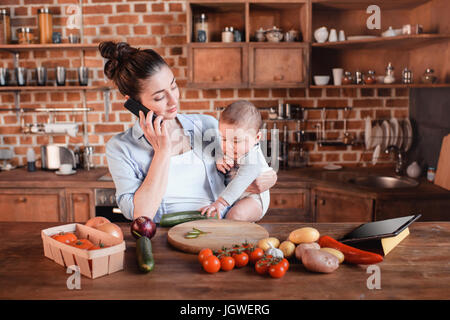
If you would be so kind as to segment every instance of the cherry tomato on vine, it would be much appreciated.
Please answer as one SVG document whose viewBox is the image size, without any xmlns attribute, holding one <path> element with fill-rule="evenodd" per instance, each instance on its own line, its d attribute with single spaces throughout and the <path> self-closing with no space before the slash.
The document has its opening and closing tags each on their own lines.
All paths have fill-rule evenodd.
<svg viewBox="0 0 450 320">
<path fill-rule="evenodd" d="M 269 275 L 273 278 L 282 278 L 285 274 L 287 270 L 282 262 L 280 262 L 276 264 L 271 264 L 268 271 L 269 271 Z"/>
<path fill-rule="evenodd" d="M 229 271 L 233 269 L 235 266 L 235 260 L 233 257 L 229 256 L 223 256 L 220 258 L 221 270 L 225 271 Z"/>
<path fill-rule="evenodd" d="M 249 255 L 249 259 L 250 263 L 254 264 L 259 260 L 264 257 L 264 253 L 263 249 L 259 248 L 255 248 Z"/>
<path fill-rule="evenodd" d="M 215 273 L 219 271 L 221 267 L 221 264 L 219 260 L 216 256 L 212 255 L 206 257 L 202 264 L 204 270 L 209 273 Z"/>
<path fill-rule="evenodd" d="M 237 268 L 243 267 L 247 265 L 249 260 L 249 259 L 248 255 L 244 252 L 240 252 L 242 253 L 233 254 L 233 258 L 235 259 L 236 264 L 235 264 Z"/>
<path fill-rule="evenodd" d="M 269 266 L 269 262 L 262 259 L 261 259 L 255 263 L 255 270 L 258 274 L 263 275 L 267 274 L 268 272 Z"/>
<path fill-rule="evenodd" d="M 198 255 L 198 261 L 202 264 L 205 259 L 209 256 L 213 255 L 213 254 L 212 250 L 208 248 L 205 248 L 201 250 Z"/>
</svg>

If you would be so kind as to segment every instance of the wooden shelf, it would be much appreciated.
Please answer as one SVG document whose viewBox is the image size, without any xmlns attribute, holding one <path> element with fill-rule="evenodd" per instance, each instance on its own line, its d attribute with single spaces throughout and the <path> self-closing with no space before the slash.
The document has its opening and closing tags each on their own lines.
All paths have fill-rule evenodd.
<svg viewBox="0 0 450 320">
<path fill-rule="evenodd" d="M 313 42 L 312 47 L 328 48 L 333 49 L 369 49 L 378 48 L 385 49 L 391 47 L 412 48 L 443 41 L 450 41 L 450 34 L 419 34 L 417 35 L 404 35 L 392 37 L 381 37 L 356 40 L 350 40 L 334 42 L 314 43 Z"/>
<path fill-rule="evenodd" d="M 396 83 L 392 84 L 384 84 L 362 85 L 355 85 L 357 84 L 349 85 L 342 85 L 338 86 L 334 85 L 310 85 L 310 88 L 318 88 L 316 89 L 325 88 L 361 88 L 365 89 L 376 88 L 430 88 L 450 87 L 450 83 L 423 84 L 422 83 L 412 84 L 407 84 Z"/>
<path fill-rule="evenodd" d="M 6 92 L 11 91 L 9 92 L 20 91 L 76 91 L 80 90 L 93 91 L 97 90 L 99 91 L 106 90 L 110 90 L 113 88 L 106 86 L 0 86 L 0 92 Z"/>
<path fill-rule="evenodd" d="M 16 44 L 0 45 L 0 50 L 2 51 L 17 52 L 33 50 L 53 50 L 57 49 L 64 50 L 79 50 L 98 49 L 98 43 L 88 44 L 83 44 L 79 43 L 75 44 L 67 43 L 55 44 Z"/>
<path fill-rule="evenodd" d="M 312 0 L 312 5 L 317 6 L 333 9 L 348 10 L 365 10 L 370 5 L 376 5 L 380 6 L 381 10 L 392 10 L 413 8 L 428 2 L 430 2 L 430 0 L 371 0 Z"/>
</svg>

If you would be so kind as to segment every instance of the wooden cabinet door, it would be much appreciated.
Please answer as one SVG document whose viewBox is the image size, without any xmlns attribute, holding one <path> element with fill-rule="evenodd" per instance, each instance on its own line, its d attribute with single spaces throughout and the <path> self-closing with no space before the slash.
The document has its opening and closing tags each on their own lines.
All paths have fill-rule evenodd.
<svg viewBox="0 0 450 320">
<path fill-rule="evenodd" d="M 262 222 L 307 222 L 311 221 L 311 217 L 309 207 L 310 197 L 310 193 L 309 189 L 299 188 L 292 189 L 284 188 L 275 188 L 270 190 L 270 201 L 269 210 L 271 211 L 267 213 L 262 220 Z M 284 209 L 282 210 L 271 210 L 272 209 Z"/>
<path fill-rule="evenodd" d="M 190 44 L 188 48 L 189 52 L 189 86 L 203 88 L 229 88 L 243 87 L 247 86 L 248 81 L 247 68 L 247 47 L 240 43 L 223 45 L 221 44 L 213 43 L 211 44 Z"/>
<path fill-rule="evenodd" d="M 0 191 L 0 221 L 30 221 L 53 222 L 66 222 L 65 209 L 64 191 L 56 189 L 5 189 Z"/>
<path fill-rule="evenodd" d="M 95 216 L 95 210 L 94 193 L 92 189 L 66 189 L 67 207 L 67 215 L 69 221 L 74 222 L 84 223 L 91 218 Z"/>
<path fill-rule="evenodd" d="M 307 69 L 308 65 L 307 52 L 307 46 L 303 44 L 280 43 L 280 44 L 264 44 L 263 45 L 253 44 L 250 45 L 250 62 L 249 79 L 251 87 L 298 87 L 307 85 Z"/>
<path fill-rule="evenodd" d="M 315 199 L 315 208 L 314 213 L 316 222 L 368 222 L 373 220 L 373 205 L 374 201 L 373 199 L 357 197 L 354 195 L 350 195 L 342 193 L 319 191 L 316 190 L 314 195 Z"/>
</svg>

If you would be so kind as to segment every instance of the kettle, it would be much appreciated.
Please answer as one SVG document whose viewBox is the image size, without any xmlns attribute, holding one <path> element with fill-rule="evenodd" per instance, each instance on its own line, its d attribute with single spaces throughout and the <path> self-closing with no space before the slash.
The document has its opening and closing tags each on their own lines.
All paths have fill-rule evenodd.
<svg viewBox="0 0 450 320">
<path fill-rule="evenodd" d="M 41 146 L 41 163 L 42 169 L 51 170 L 58 170 L 61 164 L 71 164 L 74 169 L 76 166 L 76 160 L 74 152 L 67 147 L 61 146 L 54 144 L 49 145 L 45 145 Z"/>
</svg>

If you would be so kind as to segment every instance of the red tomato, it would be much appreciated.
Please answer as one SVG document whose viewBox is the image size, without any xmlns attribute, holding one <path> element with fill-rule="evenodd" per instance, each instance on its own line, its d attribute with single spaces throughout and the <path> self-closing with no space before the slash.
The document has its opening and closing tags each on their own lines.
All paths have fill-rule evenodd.
<svg viewBox="0 0 450 320">
<path fill-rule="evenodd" d="M 255 270 L 258 274 L 263 275 L 267 274 L 269 266 L 269 263 L 266 261 L 262 259 L 255 263 Z"/>
<path fill-rule="evenodd" d="M 209 256 L 213 255 L 213 254 L 212 250 L 208 248 L 205 248 L 201 250 L 198 255 L 198 261 L 202 264 L 206 257 L 207 258 Z"/>
<path fill-rule="evenodd" d="M 254 264 L 264 256 L 264 252 L 263 249 L 259 248 L 255 248 L 249 255 L 249 259 L 250 263 Z"/>
<path fill-rule="evenodd" d="M 236 267 L 238 267 L 238 268 L 246 266 L 248 263 L 249 259 L 248 255 L 244 252 L 240 252 L 242 253 L 234 254 L 233 257 L 234 258 L 236 263 Z"/>
<path fill-rule="evenodd" d="M 204 270 L 209 273 L 215 273 L 219 271 L 221 267 L 221 264 L 219 260 L 216 256 L 212 255 L 206 257 L 202 264 Z"/>
<path fill-rule="evenodd" d="M 290 265 L 289 264 L 288 260 L 285 258 L 284 258 L 278 263 L 281 263 L 284 267 L 286 270 L 286 271 L 288 270 Z"/>
<path fill-rule="evenodd" d="M 235 260 L 233 257 L 229 256 L 223 256 L 220 258 L 221 270 L 225 271 L 229 271 L 233 269 L 235 266 Z"/>
<path fill-rule="evenodd" d="M 284 276 L 287 270 L 286 269 L 283 263 L 282 264 L 281 262 L 274 265 L 270 265 L 269 270 L 269 275 L 273 278 L 280 278 Z"/>
<path fill-rule="evenodd" d="M 242 243 L 242 248 L 246 250 L 243 251 L 249 255 L 249 257 L 254 248 L 254 244 L 253 244 L 246 242 L 244 243 Z"/>
</svg>

